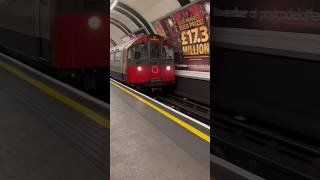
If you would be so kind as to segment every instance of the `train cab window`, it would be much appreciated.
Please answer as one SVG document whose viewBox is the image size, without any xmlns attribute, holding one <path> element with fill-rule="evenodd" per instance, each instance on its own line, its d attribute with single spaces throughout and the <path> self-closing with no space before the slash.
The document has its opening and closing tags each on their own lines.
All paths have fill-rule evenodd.
<svg viewBox="0 0 320 180">
<path fill-rule="evenodd" d="M 153 59 L 160 59 L 161 57 L 161 45 L 160 43 L 156 43 L 152 42 L 150 45 L 151 57 Z"/>
<path fill-rule="evenodd" d="M 108 3 L 106 1 L 102 0 L 82 0 L 83 2 L 83 8 L 88 9 L 96 10 L 99 9 L 104 10 L 108 8 Z"/>
<path fill-rule="evenodd" d="M 174 50 L 172 46 L 167 45 L 163 45 L 162 53 L 163 57 L 163 59 L 171 60 L 174 59 Z"/>
<path fill-rule="evenodd" d="M 130 61 L 134 61 L 138 62 L 139 61 L 144 60 L 146 59 L 146 55 L 147 47 L 145 43 L 140 43 L 135 45 L 129 49 L 128 57 Z"/>
<path fill-rule="evenodd" d="M 109 5 L 105 0 L 56 0 L 56 6 L 58 11 L 63 12 L 86 12 L 90 13 L 95 12 L 93 13 L 102 12 L 106 12 L 107 9 Z"/>
</svg>

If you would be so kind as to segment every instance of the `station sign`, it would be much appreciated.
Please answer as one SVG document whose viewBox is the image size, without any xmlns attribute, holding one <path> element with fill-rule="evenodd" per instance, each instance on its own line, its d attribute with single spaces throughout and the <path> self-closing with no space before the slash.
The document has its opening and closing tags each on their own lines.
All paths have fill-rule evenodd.
<svg viewBox="0 0 320 180">
<path fill-rule="evenodd" d="M 158 34 L 167 38 L 173 42 L 175 50 L 176 69 L 179 70 L 197 71 L 206 72 L 210 72 L 210 0 L 202 0 L 185 7 L 171 14 L 152 23 L 157 33 Z"/>
</svg>

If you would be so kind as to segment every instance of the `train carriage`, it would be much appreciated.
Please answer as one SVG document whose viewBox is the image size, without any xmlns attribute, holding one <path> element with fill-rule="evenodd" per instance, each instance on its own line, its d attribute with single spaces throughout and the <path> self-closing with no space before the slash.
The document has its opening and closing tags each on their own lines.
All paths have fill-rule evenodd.
<svg viewBox="0 0 320 180">
<path fill-rule="evenodd" d="M 110 49 L 110 71 L 111 77 L 115 79 L 120 81 L 125 82 L 131 85 L 135 85 L 153 87 L 162 87 L 174 84 L 175 78 L 175 71 L 174 50 L 171 42 L 158 35 L 143 35 L 138 37 L 137 37 L 128 42 Z"/>
<path fill-rule="evenodd" d="M 109 55 L 105 48 L 109 46 L 108 41 L 109 27 L 107 11 L 108 6 L 107 2 L 100 0 L 17 0 L 15 1 L 9 0 L 0 1 L 0 47 L 2 51 L 11 55 L 19 59 L 46 70 L 51 73 L 53 72 L 56 76 L 64 80 L 69 80 L 69 82 L 78 82 L 87 89 L 97 89 L 99 83 L 103 78 L 106 82 L 109 65 L 107 59 Z"/>
</svg>

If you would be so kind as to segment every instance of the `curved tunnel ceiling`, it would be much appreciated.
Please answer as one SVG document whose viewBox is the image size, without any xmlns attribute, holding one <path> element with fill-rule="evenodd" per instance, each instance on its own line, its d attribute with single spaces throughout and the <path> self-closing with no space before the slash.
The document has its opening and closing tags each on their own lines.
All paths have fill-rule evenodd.
<svg viewBox="0 0 320 180">
<path fill-rule="evenodd" d="M 109 2 L 111 7 L 115 1 L 117 2 L 113 8 L 110 12 L 110 45 L 111 47 L 122 43 L 121 38 L 131 33 L 143 28 L 148 34 L 154 33 L 154 29 L 150 23 L 151 22 L 179 8 L 190 3 L 190 2 L 194 0 L 113 0 Z"/>
</svg>

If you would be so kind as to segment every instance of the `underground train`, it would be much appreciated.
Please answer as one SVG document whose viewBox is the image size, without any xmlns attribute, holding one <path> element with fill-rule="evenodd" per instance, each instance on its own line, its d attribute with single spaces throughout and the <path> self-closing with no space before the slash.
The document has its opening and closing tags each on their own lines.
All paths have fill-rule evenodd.
<svg viewBox="0 0 320 180">
<path fill-rule="evenodd" d="M 108 53 L 105 48 L 109 46 L 107 42 L 109 31 L 109 26 L 107 14 L 107 3 L 102 0 L 41 0 L 19 1 L 5 0 L 0 2 L 0 45 L 1 51 L 38 67 L 44 68 L 54 74 L 58 77 L 71 82 L 77 82 L 86 89 L 96 89 L 99 85 L 103 88 L 102 81 L 106 84 L 109 66 L 109 62 L 107 61 Z"/>
<path fill-rule="evenodd" d="M 175 72 L 174 49 L 170 41 L 158 35 L 143 35 L 134 38 L 126 43 L 110 48 L 110 76 L 115 79 L 119 81 L 127 83 L 129 85 L 148 87 L 154 88 L 161 87 L 168 87 L 174 84 L 175 78 Z"/>
</svg>

